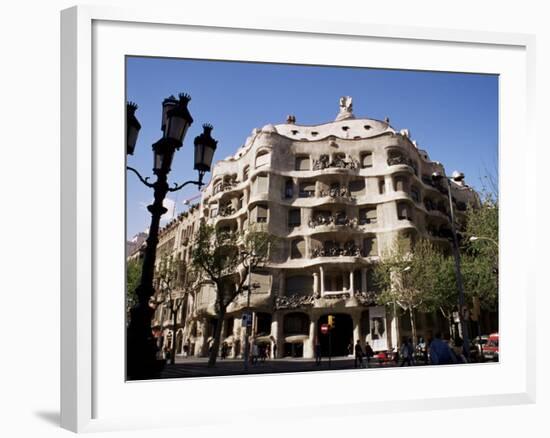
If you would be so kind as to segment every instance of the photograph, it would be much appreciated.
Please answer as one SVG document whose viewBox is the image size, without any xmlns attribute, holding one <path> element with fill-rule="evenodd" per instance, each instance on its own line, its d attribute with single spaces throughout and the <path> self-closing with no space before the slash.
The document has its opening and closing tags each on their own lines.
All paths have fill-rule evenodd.
<svg viewBox="0 0 550 438">
<path fill-rule="evenodd" d="M 126 146 L 126 219 L 126 281 L 125 300 L 126 380 L 138 380 L 344 370 L 380 372 L 393 367 L 487 364 L 499 362 L 499 75 L 461 72 L 406 70 L 332 65 L 316 65 L 133 56 L 125 56 Z"/>
</svg>

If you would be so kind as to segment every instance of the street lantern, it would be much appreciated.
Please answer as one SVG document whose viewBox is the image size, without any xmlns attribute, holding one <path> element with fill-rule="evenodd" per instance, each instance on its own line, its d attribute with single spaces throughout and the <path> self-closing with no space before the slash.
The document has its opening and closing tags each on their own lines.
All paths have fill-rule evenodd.
<svg viewBox="0 0 550 438">
<path fill-rule="evenodd" d="M 166 128 L 167 119 L 167 115 L 168 111 L 176 107 L 178 103 L 178 100 L 172 95 L 162 101 L 162 114 L 161 127 L 161 131 L 164 132 Z"/>
<path fill-rule="evenodd" d="M 164 128 L 164 137 L 175 144 L 176 149 L 180 148 L 186 133 L 189 127 L 193 122 L 193 119 L 187 107 L 188 103 L 191 99 L 189 95 L 181 92 L 177 105 L 173 105 L 173 101 L 169 98 L 165 100 L 165 104 L 163 107 L 163 113 L 166 109 L 166 120 Z"/>
<path fill-rule="evenodd" d="M 127 102 L 126 108 L 127 112 L 126 116 L 127 132 L 126 140 L 127 146 L 127 155 L 133 155 L 137 141 L 138 135 L 141 128 L 141 125 L 135 116 L 135 112 L 138 107 L 135 103 L 131 102 Z"/>
<path fill-rule="evenodd" d="M 218 142 L 211 137 L 212 125 L 208 124 L 203 124 L 203 133 L 196 137 L 194 141 L 195 149 L 195 160 L 194 169 L 199 171 L 199 174 L 210 171 L 212 161 Z"/>
</svg>

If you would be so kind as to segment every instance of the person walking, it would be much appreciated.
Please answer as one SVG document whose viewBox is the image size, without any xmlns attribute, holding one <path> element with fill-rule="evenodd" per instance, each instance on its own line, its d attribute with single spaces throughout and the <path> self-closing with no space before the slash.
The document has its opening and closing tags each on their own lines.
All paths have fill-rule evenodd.
<svg viewBox="0 0 550 438">
<path fill-rule="evenodd" d="M 315 352 L 316 366 L 320 366 L 321 364 L 321 345 L 319 341 L 317 340 L 315 347 Z"/>
<path fill-rule="evenodd" d="M 404 366 L 405 362 L 406 362 L 408 366 L 412 366 L 413 362 L 413 353 L 412 340 L 409 338 L 404 341 L 401 346 L 400 352 L 401 362 L 400 366 Z"/>
<path fill-rule="evenodd" d="M 450 347 L 446 342 L 441 339 L 441 333 L 437 332 L 434 337 L 430 344 L 429 350 L 430 354 L 430 363 L 433 365 L 440 365 L 456 363 L 456 359 Z"/>
<path fill-rule="evenodd" d="M 369 362 L 370 358 L 374 356 L 374 352 L 372 348 L 368 342 L 367 341 L 365 348 L 365 362 L 367 369 L 369 366 Z"/>
<path fill-rule="evenodd" d="M 257 365 L 259 353 L 259 349 L 258 346 L 255 341 L 252 346 L 252 363 Z"/>
<path fill-rule="evenodd" d="M 360 343 L 360 340 L 357 340 L 355 346 L 355 357 L 354 364 L 355 368 L 359 368 L 358 367 L 362 368 L 363 366 L 363 358 L 364 354 Z"/>
</svg>

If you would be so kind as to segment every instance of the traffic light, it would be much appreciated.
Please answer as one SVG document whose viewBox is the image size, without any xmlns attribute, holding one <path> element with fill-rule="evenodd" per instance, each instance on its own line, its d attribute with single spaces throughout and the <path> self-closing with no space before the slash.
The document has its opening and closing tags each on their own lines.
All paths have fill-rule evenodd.
<svg viewBox="0 0 550 438">
<path fill-rule="evenodd" d="M 328 325 L 330 329 L 334 328 L 335 324 L 335 317 L 332 315 L 328 315 Z"/>
</svg>

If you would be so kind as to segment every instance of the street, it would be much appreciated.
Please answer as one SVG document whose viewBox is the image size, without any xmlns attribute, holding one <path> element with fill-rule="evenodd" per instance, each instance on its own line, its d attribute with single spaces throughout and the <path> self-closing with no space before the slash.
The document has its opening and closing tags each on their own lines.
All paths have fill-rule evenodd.
<svg viewBox="0 0 550 438">
<path fill-rule="evenodd" d="M 166 365 L 159 378 L 163 379 L 189 377 L 199 377 L 254 374 L 317 371 L 326 371 L 333 370 L 354 369 L 354 358 L 349 356 L 331 358 L 331 367 L 329 368 L 328 357 L 323 357 L 321 364 L 317 366 L 314 359 L 293 358 L 273 359 L 268 359 L 264 362 L 258 361 L 258 364 L 249 364 L 247 372 L 244 369 L 243 359 L 218 359 L 215 367 L 211 368 L 207 366 L 208 358 L 189 358 L 177 357 L 174 365 L 168 364 Z M 376 359 L 371 359 L 368 369 L 396 367 L 394 362 L 380 364 Z"/>
</svg>

